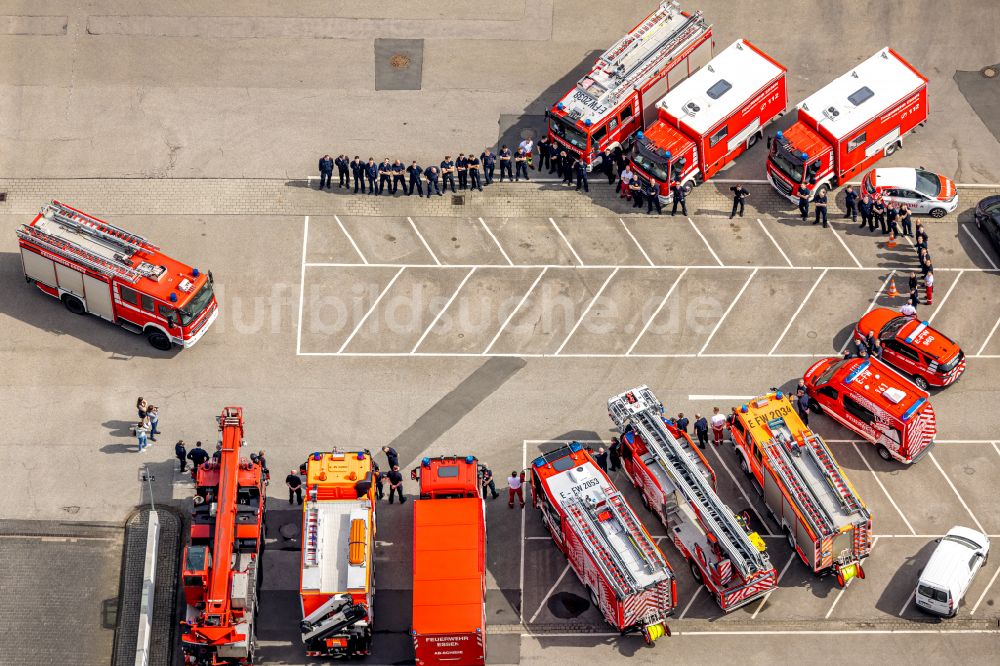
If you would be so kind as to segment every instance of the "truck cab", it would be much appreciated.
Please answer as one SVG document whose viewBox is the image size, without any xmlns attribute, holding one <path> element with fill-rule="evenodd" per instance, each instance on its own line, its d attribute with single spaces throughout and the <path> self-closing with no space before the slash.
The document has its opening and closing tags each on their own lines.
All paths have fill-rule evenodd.
<svg viewBox="0 0 1000 666">
<path fill-rule="evenodd" d="M 778 131 L 770 142 L 769 155 L 767 166 L 767 176 L 773 187 L 788 198 L 796 198 L 803 186 L 808 185 L 811 190 L 821 175 L 833 173 L 833 150 L 829 143 L 814 130 L 802 123 L 796 123 L 783 132 Z M 835 177 L 816 188 L 815 195 L 838 185 Z"/>
<path fill-rule="evenodd" d="M 664 122 L 656 122 L 646 132 L 639 132 L 636 136 L 635 152 L 632 158 L 632 167 L 640 179 L 647 182 L 653 177 L 658 183 L 658 192 L 662 203 L 672 203 L 671 184 L 676 181 L 681 182 L 686 194 L 701 182 L 698 167 L 698 150 L 695 142 L 675 128 Z"/>
<path fill-rule="evenodd" d="M 419 495 L 421 499 L 431 499 L 481 497 L 481 482 L 483 466 L 478 464 L 477 459 L 472 455 L 462 458 L 455 456 L 443 456 L 436 458 L 425 457 L 421 461 L 420 467 L 411 471 L 411 479 L 419 482 Z"/>
</svg>

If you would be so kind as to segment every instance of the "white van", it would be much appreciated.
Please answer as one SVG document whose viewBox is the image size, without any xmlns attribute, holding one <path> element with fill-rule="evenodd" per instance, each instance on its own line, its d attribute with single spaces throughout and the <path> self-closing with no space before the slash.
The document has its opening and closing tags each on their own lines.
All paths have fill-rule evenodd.
<svg viewBox="0 0 1000 666">
<path fill-rule="evenodd" d="M 977 572 L 988 561 L 989 541 L 985 534 L 965 527 L 956 526 L 940 539 L 926 566 L 920 573 L 915 593 L 915 602 L 918 608 L 926 612 L 945 617 L 952 617 L 957 613 L 961 601 Z"/>
</svg>

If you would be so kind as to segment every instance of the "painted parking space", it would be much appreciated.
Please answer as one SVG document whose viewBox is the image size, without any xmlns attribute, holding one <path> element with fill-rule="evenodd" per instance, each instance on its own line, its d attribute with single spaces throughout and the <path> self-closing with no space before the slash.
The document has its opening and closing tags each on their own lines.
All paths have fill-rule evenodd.
<svg viewBox="0 0 1000 666">
<path fill-rule="evenodd" d="M 352 239 L 369 264 L 424 264 L 433 265 L 439 263 L 422 243 L 414 226 L 404 217 L 363 217 L 339 216 L 347 235 Z"/>
<path fill-rule="evenodd" d="M 643 266 L 649 263 L 647 256 L 642 248 L 624 225 L 620 218 L 589 218 L 584 221 L 564 218 L 552 218 L 555 223 L 563 233 L 567 242 L 574 250 L 584 265 Z"/>
<path fill-rule="evenodd" d="M 508 218 L 484 218 L 485 222 L 515 265 L 581 265 L 581 261 L 573 255 L 573 250 L 565 241 L 554 224 L 547 218 Z"/>
<path fill-rule="evenodd" d="M 934 450 L 934 459 L 940 467 L 943 474 L 954 488 L 950 491 L 967 507 L 966 515 L 957 523 L 982 530 L 987 534 L 1000 534 L 1000 513 L 997 509 L 997 501 L 995 483 L 1000 477 L 1000 446 L 992 443 L 949 443 L 936 446 Z"/>
<path fill-rule="evenodd" d="M 299 335 L 300 353 L 338 353 L 350 339 L 354 330 L 363 325 L 367 315 L 385 289 L 403 269 L 391 267 L 309 267 L 304 270 Z"/>
<path fill-rule="evenodd" d="M 948 294 L 949 279 L 939 282 L 940 275 L 935 274 L 934 301 L 939 307 L 933 311 L 933 326 L 942 333 L 957 342 L 967 354 L 976 354 L 993 330 L 993 326 L 1000 317 L 1000 300 L 994 296 L 1000 289 L 1000 274 L 971 271 L 954 275 L 959 281 L 952 293 Z"/>
<path fill-rule="evenodd" d="M 814 224 L 812 216 L 804 222 L 796 214 L 763 216 L 759 218 L 759 223 L 781 248 L 791 265 L 802 267 L 820 266 L 857 267 L 850 251 L 832 237 L 830 230 Z M 878 266 L 882 264 L 876 262 L 864 265 Z"/>
<path fill-rule="evenodd" d="M 621 217 L 625 226 L 655 265 L 679 266 L 694 265 L 718 265 L 720 262 L 692 222 L 686 217 L 672 217 L 668 220 L 658 217 L 644 216 Z"/>
<path fill-rule="evenodd" d="M 757 215 L 750 216 L 749 211 L 747 217 L 728 219 L 692 217 L 694 224 L 724 264 L 728 266 L 772 266 L 785 265 L 786 261 L 774 241 L 757 222 Z"/>
<path fill-rule="evenodd" d="M 414 216 L 410 218 L 427 244 L 441 263 L 447 265 L 510 265 L 504 253 L 480 218 L 460 217 L 451 218 Z"/>
</svg>

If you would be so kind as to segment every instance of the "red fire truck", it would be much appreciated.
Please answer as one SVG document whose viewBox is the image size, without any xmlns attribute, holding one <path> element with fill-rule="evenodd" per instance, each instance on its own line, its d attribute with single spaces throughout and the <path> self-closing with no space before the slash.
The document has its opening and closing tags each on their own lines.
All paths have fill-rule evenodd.
<svg viewBox="0 0 1000 666">
<path fill-rule="evenodd" d="M 814 193 L 837 187 L 902 146 L 903 137 L 926 122 L 928 116 L 927 79 L 895 51 L 886 47 L 799 104 L 797 121 L 786 132 L 778 132 L 770 143 L 767 171 L 768 180 L 777 191 L 794 202 L 800 186 L 810 184 Z"/>
<path fill-rule="evenodd" d="M 303 618 L 300 624 L 302 640 L 308 657 L 363 657 L 371 654 L 374 598 L 375 491 L 373 485 L 373 462 L 369 451 L 335 451 L 310 454 L 306 470 L 306 500 L 303 507 L 300 589 Z"/>
<path fill-rule="evenodd" d="M 185 664 L 204 666 L 253 663 L 256 643 L 255 628 L 263 549 L 263 524 L 266 494 L 266 482 L 259 462 L 240 457 L 240 448 L 245 445 L 242 407 L 225 407 L 219 419 L 221 453 L 217 461 L 206 462 L 198 468 L 190 531 L 190 544 L 184 549 L 182 578 L 186 607 L 182 645 Z"/>
<path fill-rule="evenodd" d="M 663 554 L 640 522 L 623 496 L 580 443 L 574 442 L 535 458 L 531 469 L 533 505 L 541 511 L 542 521 L 548 528 L 557 546 L 566 556 L 575 573 L 589 592 L 592 603 L 601 610 L 607 622 L 623 634 L 639 632 L 648 644 L 670 633 L 665 620 L 676 607 L 676 580 Z"/>
<path fill-rule="evenodd" d="M 633 170 L 647 182 L 652 177 L 658 181 L 661 201 L 672 202 L 671 182 L 680 182 L 687 192 L 709 178 L 760 140 L 764 127 L 784 114 L 787 104 L 784 67 L 751 43 L 741 38 L 721 52 L 704 67 L 674 88 L 657 104 L 659 119 L 643 132 L 637 134 L 636 151 L 632 159 Z"/>
<path fill-rule="evenodd" d="M 481 493 L 482 468 L 475 457 L 442 456 L 437 458 L 423 458 L 419 470 L 411 471 L 411 478 L 420 482 L 420 498 L 414 503 L 412 636 L 418 665 L 445 664 L 484 665 L 486 657 L 486 559 L 485 505 Z"/>
<path fill-rule="evenodd" d="M 704 65 L 713 55 L 712 27 L 704 19 L 700 11 L 693 14 L 680 11 L 674 2 L 661 2 L 658 8 L 597 59 L 593 70 L 547 112 L 550 140 L 591 168 L 599 151 L 630 147 L 636 133 L 655 117 L 654 105 L 667 91 Z"/>
<path fill-rule="evenodd" d="M 167 352 L 175 344 L 185 348 L 193 346 L 209 328 L 219 314 L 211 276 L 168 257 L 146 239 L 53 200 L 30 222 L 17 230 L 25 279 L 47 294 L 61 300 L 69 311 L 75 314 L 91 313 L 135 333 L 147 335 L 151 346 Z"/>
<path fill-rule="evenodd" d="M 749 529 L 746 517 L 734 515 L 714 491 L 715 477 L 703 455 L 693 446 L 689 437 L 663 418 L 663 407 L 647 386 L 641 386 L 608 399 L 609 416 L 622 434 L 622 456 L 625 473 L 641 493 L 643 504 L 654 511 L 666 527 L 675 545 L 688 561 L 695 580 L 705 585 L 724 611 L 732 611 L 762 596 L 777 586 L 777 574 L 767 554 L 763 538 Z"/>
</svg>

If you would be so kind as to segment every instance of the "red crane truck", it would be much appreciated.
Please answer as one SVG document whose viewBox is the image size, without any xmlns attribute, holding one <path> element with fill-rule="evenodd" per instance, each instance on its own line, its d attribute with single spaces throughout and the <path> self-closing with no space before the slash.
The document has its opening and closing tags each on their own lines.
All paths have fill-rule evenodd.
<svg viewBox="0 0 1000 666">
<path fill-rule="evenodd" d="M 693 14 L 682 12 L 674 2 L 661 2 L 657 8 L 620 40 L 598 58 L 593 69 L 547 112 L 549 138 L 557 147 L 585 163 L 588 170 L 597 165 L 593 162 L 600 151 L 631 147 L 636 133 L 655 117 L 654 105 L 667 91 L 711 60 L 713 50 L 712 27 L 704 19 L 700 11 Z"/>
<path fill-rule="evenodd" d="M 557 546 L 566 556 L 575 573 L 589 592 L 592 603 L 601 611 L 607 622 L 623 634 L 640 633 L 648 645 L 670 632 L 666 620 L 676 606 L 676 579 L 664 556 L 641 523 L 626 500 L 579 442 L 574 442 L 535 458 L 531 470 L 533 506 L 538 509 Z"/>
<path fill-rule="evenodd" d="M 411 478 L 419 482 L 419 499 L 414 503 L 412 636 L 418 665 L 445 664 L 484 665 L 486 657 L 486 617 L 485 612 L 486 566 L 485 562 L 486 546 L 485 507 L 481 492 L 482 468 L 475 457 L 442 456 L 437 458 L 423 458 L 419 470 L 411 471 Z"/>
<path fill-rule="evenodd" d="M 658 181 L 661 202 L 672 202 L 671 184 L 679 181 L 687 192 L 713 176 L 727 164 L 750 148 L 761 138 L 764 127 L 784 114 L 788 102 L 785 82 L 786 68 L 748 41 L 740 39 L 726 48 L 701 69 L 669 92 L 657 105 L 659 117 L 648 129 L 637 135 L 636 151 L 632 159 L 632 169 L 647 183 L 651 177 Z"/>
<path fill-rule="evenodd" d="M 901 147 L 903 137 L 925 123 L 928 116 L 927 79 L 891 48 L 886 47 L 799 104 L 797 120 L 787 131 L 777 133 L 772 141 L 766 167 L 768 180 L 778 192 L 793 202 L 797 200 L 799 188 L 808 184 L 816 194 L 837 187 Z"/>
<path fill-rule="evenodd" d="M 190 543 L 184 550 L 182 579 L 186 609 L 183 634 L 181 638 L 185 664 L 200 666 L 241 665 L 254 663 L 257 606 L 263 550 L 263 524 L 266 494 L 264 473 L 258 461 L 241 458 L 239 449 L 245 445 L 242 407 L 226 407 L 218 419 L 220 432 L 220 456 L 198 467 L 190 530 Z"/>
</svg>

